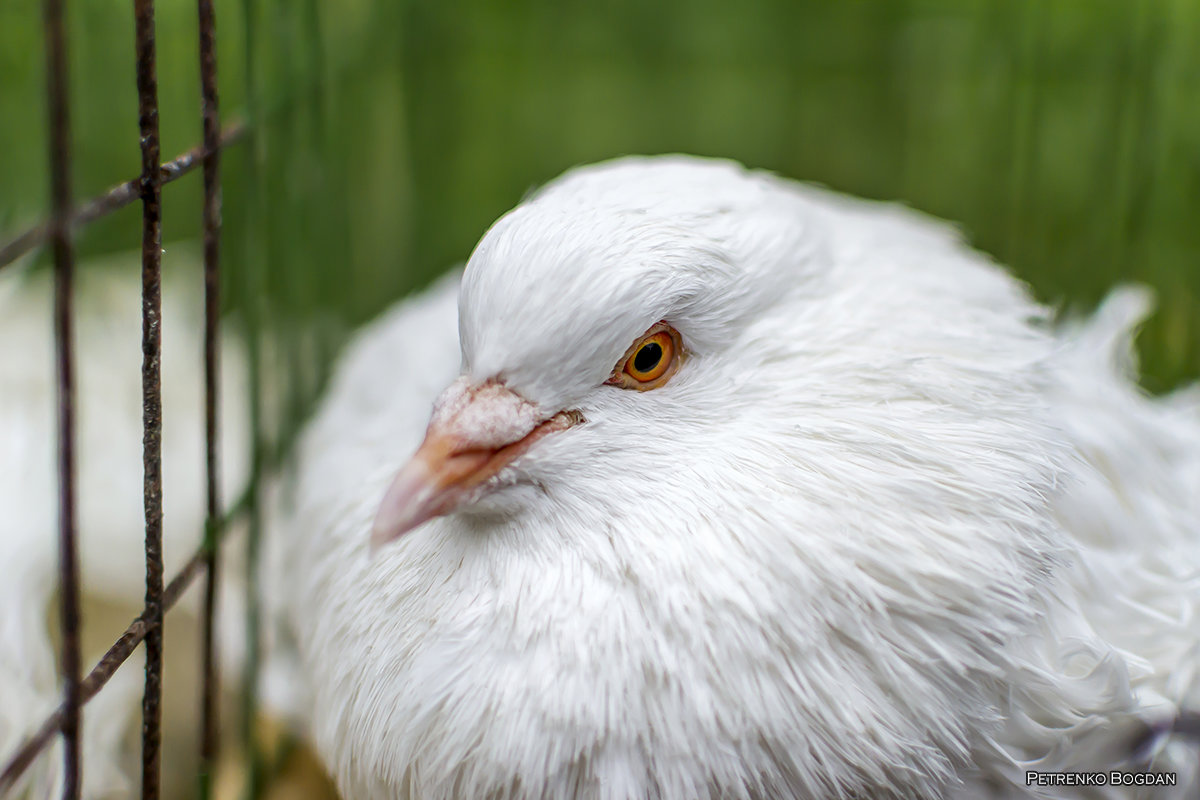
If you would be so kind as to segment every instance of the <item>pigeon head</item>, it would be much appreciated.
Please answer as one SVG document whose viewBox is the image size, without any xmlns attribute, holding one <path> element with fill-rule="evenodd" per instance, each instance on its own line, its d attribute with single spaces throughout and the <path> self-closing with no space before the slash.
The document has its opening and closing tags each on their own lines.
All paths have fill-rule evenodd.
<svg viewBox="0 0 1200 800">
<path fill-rule="evenodd" d="M 464 374 L 439 397 L 423 447 L 392 484 L 374 525 L 374 544 L 383 544 L 431 518 L 458 510 L 493 510 L 502 505 L 497 490 L 530 482 L 545 488 L 561 470 L 543 439 L 583 424 L 601 427 L 605 440 L 585 435 L 571 454 L 629 450 L 701 412 L 697 404 L 717 405 L 729 388 L 717 368 L 724 360 L 735 359 L 743 380 L 771 361 L 770 343 L 744 341 L 744 333 L 774 305 L 816 281 L 821 242 L 797 222 L 795 203 L 782 204 L 771 183 L 731 162 L 661 159 L 624 159 L 606 168 L 571 171 L 499 220 L 482 239 L 467 264 L 460 291 L 459 324 Z"/>
</svg>

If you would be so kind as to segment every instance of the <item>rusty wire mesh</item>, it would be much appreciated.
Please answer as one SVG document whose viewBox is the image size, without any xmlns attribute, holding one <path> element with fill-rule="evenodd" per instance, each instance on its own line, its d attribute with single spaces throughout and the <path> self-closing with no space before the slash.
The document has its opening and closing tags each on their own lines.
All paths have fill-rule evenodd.
<svg viewBox="0 0 1200 800">
<path fill-rule="evenodd" d="M 234 506 L 234 514 L 222 515 L 218 491 L 219 463 L 217 444 L 219 265 L 221 218 L 219 151 L 239 138 L 244 130 L 238 123 L 221 131 L 218 106 L 215 17 L 212 0 L 197 0 L 203 131 L 202 145 L 160 165 L 154 0 L 135 0 L 136 63 L 142 174 L 75 208 L 71 201 L 70 134 L 64 0 L 43 0 L 52 208 L 48 219 L 0 246 L 0 268 L 44 241 L 52 245 L 55 279 L 55 355 L 57 373 L 61 670 L 64 685 L 62 703 L 4 763 L 0 778 L 0 796 L 8 791 L 59 732 L 64 740 L 63 798 L 81 797 L 80 712 L 142 641 L 146 647 L 142 737 L 142 798 L 156 798 L 160 795 L 162 642 L 164 615 L 202 571 L 206 574 L 202 618 L 201 795 L 210 796 L 212 770 L 218 749 L 216 644 L 213 634 L 219 536 L 231 517 L 246 509 L 245 499 Z M 72 228 L 107 215 L 138 198 L 142 199 L 142 392 L 146 591 L 144 608 L 85 678 L 81 676 L 79 558 L 77 553 L 74 362 L 72 319 Z M 202 543 L 178 574 L 164 587 L 162 547 L 161 281 L 161 188 L 203 162 L 203 249 L 205 295 L 204 372 L 206 520 Z"/>
</svg>

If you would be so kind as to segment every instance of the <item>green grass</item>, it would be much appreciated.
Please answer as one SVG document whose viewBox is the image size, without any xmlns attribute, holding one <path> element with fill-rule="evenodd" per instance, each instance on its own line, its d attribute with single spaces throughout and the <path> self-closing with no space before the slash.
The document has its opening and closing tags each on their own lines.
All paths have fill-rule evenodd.
<svg viewBox="0 0 1200 800">
<path fill-rule="evenodd" d="M 244 307 L 247 285 L 266 286 L 269 307 L 304 317 L 317 312 L 341 329 L 357 323 L 467 255 L 484 228 L 532 186 L 575 164 L 632 152 L 682 151 L 725 156 L 867 197 L 895 199 L 960 223 L 977 245 L 1011 266 L 1049 303 L 1087 308 L 1120 281 L 1141 281 L 1157 288 L 1161 307 L 1141 337 L 1147 387 L 1159 391 L 1200 375 L 1200 49 L 1200 4 L 1192 0 L 880 0 L 876 2 L 618 2 L 586 4 L 351 0 L 253 3 L 256 105 L 247 109 L 242 0 L 217 0 L 223 113 L 262 118 L 256 170 L 244 145 L 224 159 L 228 303 Z M 131 8 L 114 0 L 70 1 L 76 192 L 82 198 L 136 173 L 138 163 Z M 6 233 L 42 214 L 46 193 L 40 12 L 36 0 L 5 0 L 0 6 L 0 227 Z M 187 3 L 162 3 L 159 15 L 159 76 L 164 156 L 200 141 L 194 7 Z M 171 269 L 171 245 L 199 235 L 199 179 L 193 176 L 165 190 L 166 268 Z M 136 248 L 138 215 L 133 207 L 88 229 L 79 240 L 83 256 Z M 248 269 L 259 276 L 250 283 L 233 276 Z"/>
</svg>

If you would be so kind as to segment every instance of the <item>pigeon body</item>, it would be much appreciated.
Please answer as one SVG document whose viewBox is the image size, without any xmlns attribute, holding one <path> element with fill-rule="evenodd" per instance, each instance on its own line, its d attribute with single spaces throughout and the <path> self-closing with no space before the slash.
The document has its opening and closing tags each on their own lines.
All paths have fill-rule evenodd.
<svg viewBox="0 0 1200 800">
<path fill-rule="evenodd" d="M 77 477 L 80 559 L 84 589 L 110 601 L 142 605 L 144 594 L 144 537 L 141 372 L 141 284 L 135 256 L 122 255 L 105 262 L 87 263 L 78 276 L 75 345 L 78 458 Z M 0 284 L 0 338 L 15 345 L 6 349 L 0 368 L 0 506 L 5 510 L 0 533 L 32 565 L 38 558 L 53 565 L 57 557 L 57 470 L 52 276 L 45 273 L 5 275 Z M 166 575 L 174 575 L 193 554 L 203 532 L 204 486 L 203 324 L 198 263 L 176 254 L 177 269 L 163 283 L 163 388 L 164 554 Z M 244 356 L 232 335 L 222 339 L 222 451 L 226 467 L 221 488 L 224 497 L 235 497 L 248 473 L 249 424 L 245 410 Z"/>
<path fill-rule="evenodd" d="M 55 662 L 57 614 L 51 612 L 57 585 L 57 474 L 52 276 L 47 272 L 24 274 L 11 267 L 0 279 L 0 341 L 7 343 L 0 364 L 0 580 L 0 764 L 6 761 L 62 700 Z M 78 537 L 85 675 L 104 651 L 87 651 L 88 641 L 109 643 L 142 608 L 144 593 L 144 528 L 142 503 L 141 284 L 135 256 L 117 256 L 111 264 L 88 263 L 78 271 L 75 287 L 75 329 Z M 164 560 L 167 577 L 176 573 L 200 544 L 204 523 L 202 324 L 198 269 L 190 286 L 183 270 L 190 265 L 176 254 L 177 272 L 168 273 L 163 282 L 164 351 L 163 369 Z M 82 711 L 83 765 L 81 795 L 85 800 L 130 797 L 128 732 L 136 723 L 141 694 L 140 654 L 132 657 Z M 233 497 L 247 475 L 249 424 L 245 410 L 244 358 L 233 337 L 222 340 L 224 497 Z M 45 798 L 61 794 L 63 774 L 60 742 L 47 748 L 4 799 Z M 199 593 L 193 592 L 179 603 L 184 608 L 199 606 Z M 169 654 L 189 652 L 183 643 L 169 649 Z M 106 630 L 114 615 L 121 627 Z M 194 711 L 185 705 L 189 729 Z M 238 622 L 230 602 L 229 620 Z M 227 594 L 238 588 L 227 581 Z"/>
<path fill-rule="evenodd" d="M 1129 331 L 1146 311 L 1141 293 L 1118 291 L 1091 322 L 1055 327 L 1024 287 L 942 225 L 893 206 L 858 201 L 719 161 L 669 157 L 625 159 L 570 171 L 499 220 L 483 238 L 464 269 L 376 321 L 349 350 L 301 445 L 293 505 L 274 543 L 285 579 L 278 591 L 311 696 L 305 709 L 317 747 L 346 798 L 883 798 L 1132 796 L 1132 788 L 1026 788 L 1026 770 L 1157 769 L 1177 772 L 1177 794 L 1194 785 L 1194 754 L 1162 737 L 1132 741 L 1200 700 L 1200 405 L 1193 394 L 1152 401 L 1130 381 Z M 643 362 L 671 350 L 671 371 L 642 383 Z"/>
</svg>

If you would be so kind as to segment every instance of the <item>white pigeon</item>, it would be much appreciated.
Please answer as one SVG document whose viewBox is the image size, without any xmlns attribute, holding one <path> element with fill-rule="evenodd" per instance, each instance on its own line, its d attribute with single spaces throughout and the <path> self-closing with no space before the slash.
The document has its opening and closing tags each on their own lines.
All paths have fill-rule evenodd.
<svg viewBox="0 0 1200 800">
<path fill-rule="evenodd" d="M 51 596 L 58 583 L 50 546 L 40 547 L 21 537 L 0 535 L 0 562 L 5 573 L 0 585 L 0 765 L 4 766 L 29 734 L 37 729 L 63 698 L 55 666 L 55 655 L 47 626 Z M 132 787 L 120 764 L 125 733 L 131 728 L 141 695 L 140 654 L 119 668 L 101 693 L 83 710 L 81 731 L 82 763 L 81 797 L 85 800 L 102 800 L 130 797 Z M 30 765 L 8 793 L 0 792 L 5 800 L 46 800 L 63 795 L 63 760 L 61 740 L 56 740 Z"/>
<path fill-rule="evenodd" d="M 1196 791 L 1195 750 L 1165 734 L 1179 710 L 1200 705 L 1200 404 L 1194 394 L 1151 400 L 1132 383 L 1129 338 L 1147 303 L 1137 290 L 1118 291 L 1091 322 L 1057 329 L 1024 287 L 945 226 L 898 207 L 858 201 L 719 160 L 631 157 L 571 171 L 534 194 L 487 231 L 461 274 L 402 304 L 366 330 L 345 355 L 324 405 L 302 439 L 293 506 L 273 543 L 286 580 L 276 591 L 298 647 L 310 697 L 305 709 L 316 746 L 345 798 L 606 798 L 871 798 L 1183 796 Z M 1028 774 L 1120 770 L 1135 780 L 1175 781 L 1175 788 L 1031 785 Z"/>
<path fill-rule="evenodd" d="M 0 575 L 0 769 L 62 699 L 52 641 L 59 619 L 49 609 L 57 584 L 57 483 L 52 276 L 46 271 L 27 275 L 14 266 L 0 278 Z M 142 503 L 141 286 L 135 255 L 125 253 L 108 264 L 88 263 L 78 270 L 75 291 L 75 329 L 78 531 L 84 640 L 114 640 L 121 630 L 104 631 L 97 607 L 126 610 L 121 626 L 140 612 L 144 594 L 144 529 Z M 163 282 L 163 383 L 164 556 L 168 581 L 200 545 L 204 516 L 204 444 L 201 280 L 196 257 L 173 251 Z M 138 653 L 82 711 L 82 797 L 89 800 L 130 796 L 130 779 L 121 769 L 129 760 L 126 734 L 138 720 L 142 683 Z M 248 475 L 249 443 L 244 355 L 235 336 L 224 336 L 221 352 L 223 497 L 232 499 Z M 43 753 L 15 786 L 11 798 L 47 798 L 61 794 L 62 758 L 59 744 Z M 167 712 L 186 704 L 190 717 L 192 698 L 167 698 Z M 102 650 L 83 653 L 85 675 L 102 655 Z M 199 606 L 200 592 L 192 590 L 179 604 L 185 608 Z M 237 579 L 224 582 L 225 600 L 236 600 Z M 225 602 L 225 616 L 236 623 L 235 603 Z M 167 650 L 167 658 L 190 649 L 181 644 Z"/>
<path fill-rule="evenodd" d="M 142 604 L 145 592 L 141 372 L 141 282 L 134 254 L 122 254 L 105 263 L 96 259 L 78 271 L 75 289 L 75 339 L 79 550 L 84 590 L 114 601 Z M 47 271 L 30 275 L 13 272 L 0 278 L 0 341 L 5 344 L 0 362 L 0 476 L 0 538 L 25 541 L 30 560 L 35 548 L 47 558 L 57 559 L 57 468 L 52 277 Z M 198 259 L 188 253 L 172 251 L 163 280 L 162 394 L 163 414 L 164 554 L 167 581 L 184 565 L 201 543 L 204 519 L 203 299 Z M 221 419 L 222 497 L 231 502 L 248 476 L 250 428 L 244 400 L 246 393 L 245 358 L 238 339 L 229 333 L 221 339 Z"/>
</svg>

